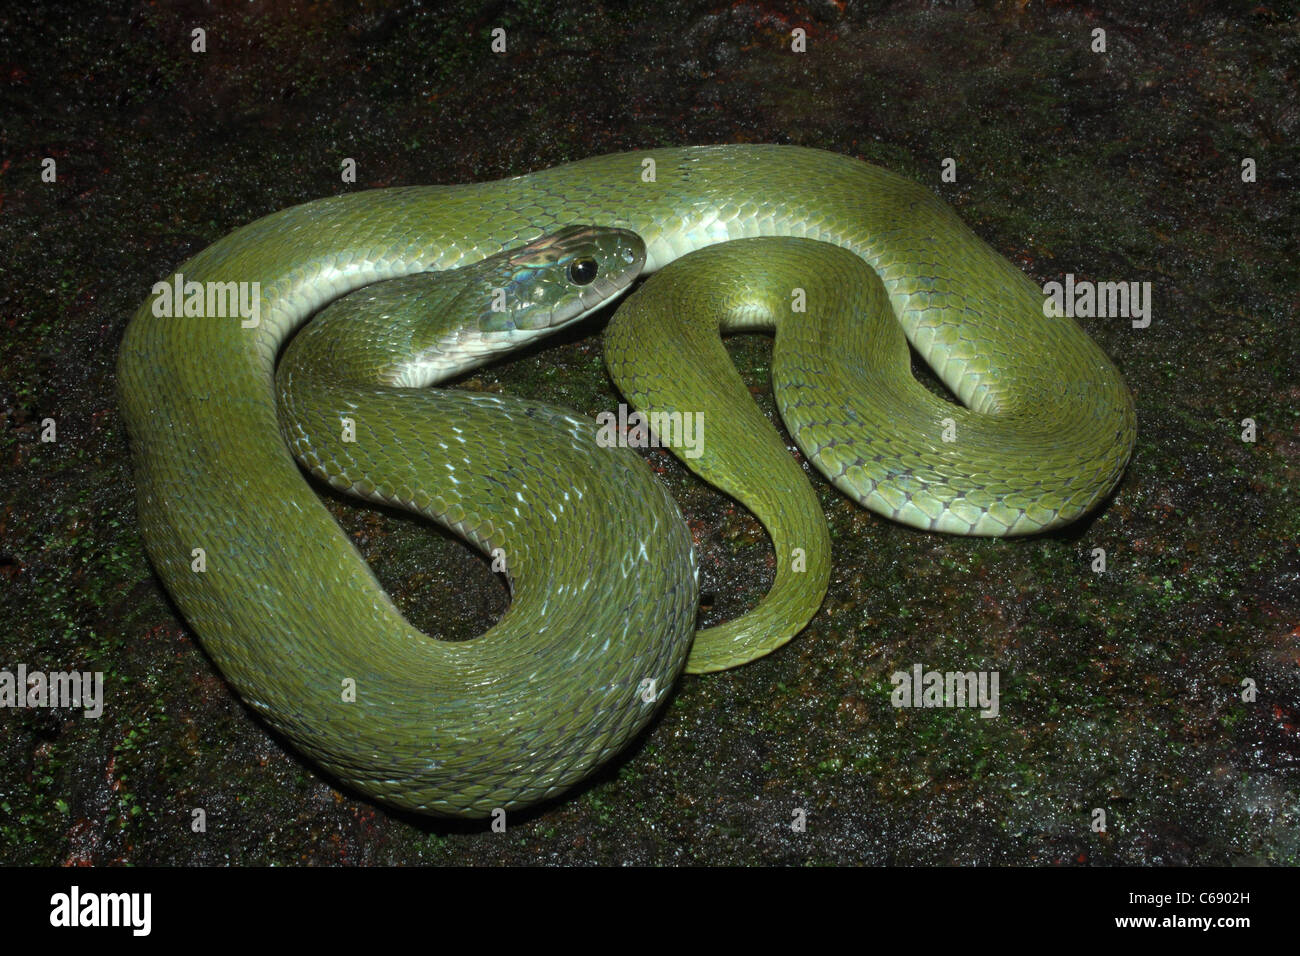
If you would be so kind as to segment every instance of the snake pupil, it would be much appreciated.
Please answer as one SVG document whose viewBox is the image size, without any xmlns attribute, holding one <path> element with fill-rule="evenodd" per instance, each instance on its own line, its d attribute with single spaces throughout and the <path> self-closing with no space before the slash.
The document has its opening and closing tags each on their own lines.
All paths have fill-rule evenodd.
<svg viewBox="0 0 1300 956">
<path fill-rule="evenodd" d="M 572 282 L 579 285 L 586 285 L 593 281 L 596 277 L 598 269 L 595 259 L 588 257 L 575 260 L 569 267 L 569 277 Z"/>
</svg>

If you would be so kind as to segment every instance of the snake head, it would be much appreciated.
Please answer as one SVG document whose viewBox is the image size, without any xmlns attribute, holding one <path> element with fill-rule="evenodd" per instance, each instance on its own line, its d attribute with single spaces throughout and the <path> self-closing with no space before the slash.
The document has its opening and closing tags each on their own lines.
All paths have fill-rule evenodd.
<svg viewBox="0 0 1300 956">
<path fill-rule="evenodd" d="M 616 228 L 572 225 L 468 266 L 471 274 L 460 299 L 468 314 L 473 297 L 479 297 L 477 327 L 484 335 L 557 329 L 591 313 L 623 293 L 639 275 L 647 259 L 644 243 L 636 233 Z"/>
</svg>

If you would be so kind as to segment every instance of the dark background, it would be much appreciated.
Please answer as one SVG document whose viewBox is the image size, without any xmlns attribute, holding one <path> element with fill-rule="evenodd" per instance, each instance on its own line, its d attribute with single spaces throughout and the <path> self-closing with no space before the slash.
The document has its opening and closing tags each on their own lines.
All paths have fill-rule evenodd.
<svg viewBox="0 0 1300 956">
<path fill-rule="evenodd" d="M 11 863 L 1136 863 L 1296 863 L 1300 853 L 1300 525 L 1295 492 L 1300 464 L 1296 257 L 1300 33 L 1292 3 L 888 3 L 632 2 L 339 5 L 226 2 L 39 5 L 0 13 L 0 636 L 0 668 L 103 670 L 108 700 L 99 721 L 50 710 L 0 712 L 0 860 Z M 807 631 L 780 652 L 734 672 L 683 680 L 661 715 L 627 753 L 565 799 L 511 819 L 506 834 L 392 814 L 332 785 L 249 713 L 223 681 L 154 578 L 137 532 L 126 436 L 115 406 L 114 360 L 126 321 L 160 276 L 237 226 L 288 205 L 349 189 L 494 179 L 618 149 L 723 142 L 784 142 L 824 148 L 888 166 L 933 188 L 985 239 L 1040 283 L 1064 278 L 1153 283 L 1154 321 L 1143 331 L 1115 318 L 1081 322 L 1122 371 L 1137 400 L 1140 433 L 1133 461 L 1115 496 L 1095 518 L 1060 535 L 1004 541 L 942 537 L 895 526 L 861 510 L 816 479 L 837 549 L 831 592 Z M 407 615 L 429 631 L 467 638 L 484 630 L 505 608 L 504 588 L 471 549 L 414 521 L 330 500 Z M 700 545 L 708 624 L 748 608 L 772 580 L 770 545 L 753 518 L 656 452 L 650 459 L 679 500 Z M 567 404 L 592 417 L 620 401 L 602 371 L 599 319 L 463 384 Z M 917 664 L 1001 672 L 1001 717 L 952 710 L 894 711 L 888 674 Z M 730 346 L 759 403 L 775 418 L 767 375 L 770 340 L 749 335 Z M 358 160 L 357 186 L 338 180 L 343 157 Z M 505 27 L 509 52 L 491 54 L 489 32 Z M 57 419 L 58 443 L 38 442 L 43 418 Z M 794 26 L 808 30 L 808 53 L 789 51 Z M 957 159 L 958 183 L 939 182 L 944 157 Z M 190 52 L 192 28 L 207 30 L 207 53 Z M 1107 573 L 1090 571 L 1092 548 L 1108 551 Z M 1089 830 L 1091 809 L 1106 809 L 1107 833 Z M 56 159 L 57 183 L 39 181 L 44 157 Z M 206 809 L 207 833 L 190 832 L 193 808 Z M 807 833 L 790 831 L 793 809 L 807 809 Z M 1242 158 L 1255 158 L 1259 180 L 1242 183 Z M 1258 423 L 1256 443 L 1240 440 L 1245 417 Z M 1090 50 L 1094 28 L 1106 30 L 1106 53 Z M 1240 700 L 1246 677 L 1260 689 L 1253 704 Z"/>
</svg>

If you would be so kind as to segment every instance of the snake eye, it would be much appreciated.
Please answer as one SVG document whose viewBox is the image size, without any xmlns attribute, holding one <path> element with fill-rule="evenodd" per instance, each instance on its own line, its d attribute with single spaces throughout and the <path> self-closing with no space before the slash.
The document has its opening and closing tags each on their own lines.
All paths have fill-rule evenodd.
<svg viewBox="0 0 1300 956">
<path fill-rule="evenodd" d="M 572 262 L 568 271 L 569 278 L 575 285 L 586 285 L 592 282 L 597 277 L 598 267 L 595 258 L 585 257 Z"/>
</svg>

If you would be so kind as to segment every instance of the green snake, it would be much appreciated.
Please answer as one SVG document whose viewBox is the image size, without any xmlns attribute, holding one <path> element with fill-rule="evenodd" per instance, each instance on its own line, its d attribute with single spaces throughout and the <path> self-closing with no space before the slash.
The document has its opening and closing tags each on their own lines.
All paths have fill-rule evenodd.
<svg viewBox="0 0 1300 956">
<path fill-rule="evenodd" d="M 387 804 L 440 815 L 477 817 L 550 798 L 581 779 L 643 729 L 678 673 L 731 667 L 782 645 L 817 612 L 829 572 L 829 536 L 803 471 L 747 396 L 719 341 L 722 330 L 776 329 L 772 379 L 783 419 L 811 462 L 842 490 L 869 508 L 916 527 L 967 534 L 1027 534 L 1075 520 L 1114 489 L 1137 433 L 1132 398 L 1114 366 L 1070 318 L 1044 316 L 1042 293 L 926 189 L 891 172 L 837 155 L 793 146 L 713 146 L 606 155 L 494 183 L 386 189 L 324 199 L 275 213 L 223 237 L 176 270 L 188 283 L 259 283 L 255 324 L 200 308 L 167 311 L 152 295 L 128 325 L 119 360 L 120 403 L 131 435 L 142 534 L 155 569 L 219 668 L 248 704 L 338 779 Z M 325 384 L 321 406 L 279 422 L 275 367 L 282 343 L 320 307 L 368 285 L 451 269 L 463 277 L 429 295 L 470 308 L 516 282 L 526 288 L 539 258 L 544 272 L 585 287 L 592 261 L 608 284 L 533 323 L 480 311 L 473 322 L 469 364 L 587 314 L 642 272 L 658 272 L 625 302 L 605 334 L 610 375 L 637 408 L 703 415 L 705 454 L 686 463 L 752 508 L 772 536 L 778 568 L 770 594 L 743 618 L 694 634 L 698 589 L 692 544 L 674 504 L 633 451 L 603 447 L 594 424 L 555 407 L 499 396 L 423 390 L 431 421 L 417 427 L 405 398 L 446 372 L 435 359 L 459 333 L 402 333 L 418 359 L 383 383 Z M 505 560 L 512 606 L 493 630 L 469 642 L 438 641 L 408 624 L 305 478 L 289 447 L 308 470 L 341 488 L 417 510 Z M 933 396 L 910 377 L 908 340 L 962 405 Z M 356 433 L 323 452 L 307 431 L 336 432 L 347 418 Z M 394 446 L 412 435 L 418 446 L 403 466 Z M 392 364 L 393 356 L 369 355 L 360 365 Z"/>
</svg>

